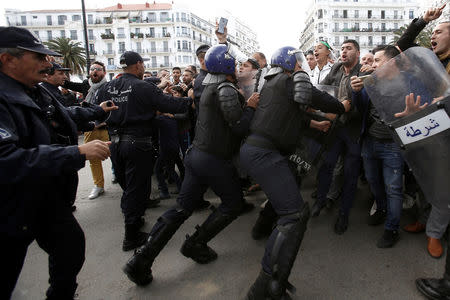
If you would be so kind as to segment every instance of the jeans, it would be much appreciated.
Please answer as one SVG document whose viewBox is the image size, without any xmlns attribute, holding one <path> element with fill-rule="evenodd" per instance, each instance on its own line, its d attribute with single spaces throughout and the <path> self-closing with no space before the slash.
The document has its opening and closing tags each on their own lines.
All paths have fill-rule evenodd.
<svg viewBox="0 0 450 300">
<path fill-rule="evenodd" d="M 385 224 L 385 229 L 390 230 L 398 230 L 402 210 L 403 194 L 403 173 L 404 161 L 401 155 L 399 146 L 393 142 L 388 143 L 379 141 L 371 137 L 364 138 L 362 149 L 362 154 L 366 176 L 377 205 L 377 209 L 387 210 L 387 218 Z"/>
</svg>

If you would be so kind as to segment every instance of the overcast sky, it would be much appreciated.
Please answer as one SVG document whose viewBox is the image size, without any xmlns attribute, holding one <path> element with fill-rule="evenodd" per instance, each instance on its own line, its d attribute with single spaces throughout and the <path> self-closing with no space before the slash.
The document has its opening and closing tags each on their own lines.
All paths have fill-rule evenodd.
<svg viewBox="0 0 450 300">
<path fill-rule="evenodd" d="M 242 20 L 252 29 L 256 32 L 261 51 L 270 57 L 275 50 L 280 47 L 289 45 L 295 47 L 299 47 L 299 34 L 304 22 L 307 5 L 312 0 L 275 0 L 271 1 L 265 0 L 256 1 L 236 0 L 211 0 L 207 1 L 195 0 L 174 0 L 174 3 L 189 7 L 192 12 L 207 20 L 224 15 L 226 10 L 236 17 Z M 45 0 L 16 0 L 12 1 L 2 0 L 0 4 L 0 24 L 5 25 L 4 8 L 11 8 L 25 10 L 50 9 L 64 9 L 81 8 L 81 0 L 77 1 Z M 118 2 L 125 4 L 132 4 L 145 3 L 145 0 L 85 0 L 86 8 L 100 8 L 114 5 Z M 158 3 L 171 2 L 167 0 L 159 0 Z M 149 3 L 154 2 L 151 0 L 147 0 Z"/>
</svg>

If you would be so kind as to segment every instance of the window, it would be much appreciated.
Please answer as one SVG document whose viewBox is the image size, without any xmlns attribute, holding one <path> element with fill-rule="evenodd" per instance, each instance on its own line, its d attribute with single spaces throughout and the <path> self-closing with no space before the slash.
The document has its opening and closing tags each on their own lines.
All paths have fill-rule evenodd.
<svg viewBox="0 0 450 300">
<path fill-rule="evenodd" d="M 162 12 L 160 15 L 160 20 L 161 22 L 165 22 L 168 21 L 169 17 L 168 13 L 166 12 Z"/>
<path fill-rule="evenodd" d="M 59 15 L 58 18 L 58 25 L 64 25 L 66 20 L 67 20 L 67 16 L 63 15 Z"/>
<path fill-rule="evenodd" d="M 381 44 L 384 45 L 386 44 L 386 36 L 382 36 L 381 39 Z"/>
<path fill-rule="evenodd" d="M 339 45 L 339 36 L 335 36 L 335 38 L 334 45 L 337 46 Z"/>
<path fill-rule="evenodd" d="M 181 20 L 182 22 L 186 22 L 187 21 L 186 14 L 187 13 L 181 13 Z"/>
<path fill-rule="evenodd" d="M 323 17 L 323 10 L 321 9 L 320 8 L 317 12 L 318 19 L 322 19 Z"/>
<path fill-rule="evenodd" d="M 188 48 L 188 42 L 183 40 L 182 43 L 182 49 L 187 50 Z"/>
<path fill-rule="evenodd" d="M 136 52 L 141 53 L 142 51 L 142 47 L 141 42 L 136 42 Z"/>
<path fill-rule="evenodd" d="M 323 33 L 323 23 L 319 23 L 318 26 L 319 24 L 318 28 L 318 32 L 320 33 Z"/>
<path fill-rule="evenodd" d="M 78 39 L 77 35 L 77 31 L 75 30 L 70 30 L 70 37 L 72 40 L 76 40 Z"/>
<path fill-rule="evenodd" d="M 344 25 L 343 29 L 348 29 L 348 23 L 344 23 L 343 25 Z"/>
<path fill-rule="evenodd" d="M 398 23 L 394 23 L 394 28 L 396 31 L 399 27 L 398 28 Z"/>
<path fill-rule="evenodd" d="M 152 41 L 150 44 L 151 52 L 156 52 L 156 42 Z"/>
<path fill-rule="evenodd" d="M 334 31 L 337 32 L 339 31 L 339 24 L 338 23 L 334 23 Z"/>
<path fill-rule="evenodd" d="M 164 41 L 163 44 L 163 50 L 164 52 L 168 52 L 169 50 L 168 45 L 168 41 Z"/>
<path fill-rule="evenodd" d="M 125 38 L 124 28 L 118 28 L 118 38 Z"/>
<path fill-rule="evenodd" d="M 140 32 L 140 28 L 135 28 L 135 34 L 139 34 Z"/>
<path fill-rule="evenodd" d="M 112 50 L 113 46 L 112 43 L 107 43 L 107 51 L 108 53 L 112 53 L 114 51 Z"/>
<path fill-rule="evenodd" d="M 38 38 L 40 38 L 39 33 L 39 31 L 34 31 L 34 35 Z"/>
<path fill-rule="evenodd" d="M 189 62 L 189 56 L 183 56 L 183 63 L 188 64 Z"/>
<path fill-rule="evenodd" d="M 354 29 L 356 30 L 354 31 L 360 31 L 359 23 L 355 23 Z"/>
<path fill-rule="evenodd" d="M 148 13 L 147 18 L 149 23 L 150 22 L 156 22 L 156 14 L 154 13 Z"/>
<path fill-rule="evenodd" d="M 355 18 L 359 18 L 359 10 L 355 10 L 354 12 L 354 16 Z"/>
<path fill-rule="evenodd" d="M 46 17 L 47 21 L 47 25 L 52 25 L 52 17 L 53 16 L 49 15 L 47 16 Z"/>
<path fill-rule="evenodd" d="M 155 28 L 154 27 L 150 27 L 149 29 L 149 33 L 150 37 L 153 37 L 151 38 L 155 37 Z"/>
<path fill-rule="evenodd" d="M 109 82 L 110 81 L 114 79 L 114 73 L 108 73 L 109 78 Z"/>
<path fill-rule="evenodd" d="M 409 19 L 414 19 L 414 11 L 413 10 L 409 10 Z"/>
<path fill-rule="evenodd" d="M 21 16 L 21 25 L 23 26 L 27 25 L 27 21 L 26 16 Z"/>
<path fill-rule="evenodd" d="M 385 11 L 383 10 L 381 10 L 381 19 L 385 19 Z"/>
<path fill-rule="evenodd" d="M 88 39 L 90 40 L 94 40 L 94 36 L 93 29 L 89 29 L 88 32 Z"/>
<path fill-rule="evenodd" d="M 381 29 L 382 31 L 386 31 L 386 23 L 381 23 Z"/>
<path fill-rule="evenodd" d="M 91 54 L 95 53 L 95 45 L 93 44 L 89 44 L 89 51 Z"/>
<path fill-rule="evenodd" d="M 196 33 L 195 31 L 194 31 L 192 32 L 194 41 L 196 38 L 195 32 Z"/>
<path fill-rule="evenodd" d="M 152 56 L 151 58 L 152 66 L 153 68 L 157 67 L 157 60 L 156 56 Z"/>
<path fill-rule="evenodd" d="M 394 19 L 398 19 L 398 11 L 396 10 L 394 10 Z"/>
<path fill-rule="evenodd" d="M 93 15 L 88 15 L 88 24 L 94 24 L 94 22 Z"/>
<path fill-rule="evenodd" d="M 169 66 L 169 56 L 164 56 L 164 66 Z"/>
<path fill-rule="evenodd" d="M 372 18 L 372 10 L 368 10 L 368 15 L 367 16 L 369 19 Z"/>
<path fill-rule="evenodd" d="M 178 39 L 177 44 L 177 49 L 180 50 L 181 50 L 181 43 Z"/>
<path fill-rule="evenodd" d="M 65 30 L 60 30 L 60 36 L 61 38 L 65 38 L 66 37 L 65 32 Z"/>
<path fill-rule="evenodd" d="M 368 46 L 373 46 L 373 36 L 368 36 Z"/>
<path fill-rule="evenodd" d="M 125 52 L 125 42 L 119 42 L 119 53 L 121 54 Z"/>
<path fill-rule="evenodd" d="M 47 34 L 48 40 L 52 40 L 52 31 L 47 31 Z"/>
<path fill-rule="evenodd" d="M 162 33 L 164 37 L 167 36 L 168 31 L 167 33 L 167 27 L 163 27 L 162 29 Z"/>
<path fill-rule="evenodd" d="M 348 17 L 347 14 L 347 10 L 343 10 L 343 18 L 347 18 Z"/>
<path fill-rule="evenodd" d="M 333 16 L 334 18 L 338 18 L 339 17 L 338 10 L 334 10 L 333 12 Z"/>
<path fill-rule="evenodd" d="M 369 31 L 372 31 L 373 29 L 372 23 L 368 23 L 368 27 Z"/>
<path fill-rule="evenodd" d="M 110 66 L 114 65 L 114 58 L 108 58 L 108 65 L 112 65 Z"/>
<path fill-rule="evenodd" d="M 79 15 L 73 15 L 72 17 L 72 21 L 80 21 L 81 20 L 81 16 Z"/>
<path fill-rule="evenodd" d="M 187 34 L 188 32 L 187 31 L 187 27 L 183 27 L 185 26 L 181 27 L 181 33 L 183 34 Z"/>
</svg>

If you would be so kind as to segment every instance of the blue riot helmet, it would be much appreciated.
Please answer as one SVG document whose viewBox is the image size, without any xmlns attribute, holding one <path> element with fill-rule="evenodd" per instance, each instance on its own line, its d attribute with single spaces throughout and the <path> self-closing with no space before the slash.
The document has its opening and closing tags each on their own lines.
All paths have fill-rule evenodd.
<svg viewBox="0 0 450 300">
<path fill-rule="evenodd" d="M 286 46 L 276 50 L 271 59 L 271 65 L 280 67 L 284 69 L 289 72 L 294 72 L 296 62 L 300 63 L 299 64 L 305 72 L 309 72 L 310 69 L 303 54 L 301 50 L 295 48 L 290 46 Z"/>
<path fill-rule="evenodd" d="M 232 75 L 235 74 L 235 70 L 236 66 L 235 58 L 229 53 L 227 45 L 220 44 L 212 47 L 207 51 L 205 57 L 205 61 L 206 67 L 209 73 L 214 74 L 228 74 Z"/>
</svg>

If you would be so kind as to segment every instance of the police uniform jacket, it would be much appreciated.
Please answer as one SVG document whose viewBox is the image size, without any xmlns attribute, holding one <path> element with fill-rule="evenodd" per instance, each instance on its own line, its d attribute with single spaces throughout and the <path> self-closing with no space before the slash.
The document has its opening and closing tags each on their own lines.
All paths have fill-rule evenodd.
<svg viewBox="0 0 450 300">
<path fill-rule="evenodd" d="M 29 89 L 10 77 L 0 72 L 0 187 L 1 191 L 0 202 L 0 233 L 12 236 L 19 236 L 32 235 L 33 231 L 46 221 L 46 216 L 70 209 L 70 204 L 75 198 L 78 181 L 77 171 L 85 166 L 85 156 L 80 154 L 77 145 L 77 127 L 73 119 L 86 121 L 92 119 L 104 117 L 105 113 L 101 108 L 95 109 L 85 109 L 80 107 L 69 111 L 39 87 Z M 58 132 L 54 130 L 47 116 L 34 99 L 41 99 L 39 103 L 46 101 L 54 107 L 54 118 L 60 125 Z M 66 137 L 60 141 L 58 134 Z"/>
<path fill-rule="evenodd" d="M 111 114 L 106 121 L 110 134 L 124 135 L 124 134 L 136 137 L 147 137 L 151 136 L 157 110 L 164 113 L 179 113 L 186 112 L 192 102 L 192 98 L 177 98 L 164 94 L 155 84 L 144 81 L 132 74 L 126 73 L 120 77 L 103 85 L 98 92 L 96 101 L 97 103 L 108 100 L 112 100 L 119 109 L 111 112 Z"/>
</svg>

